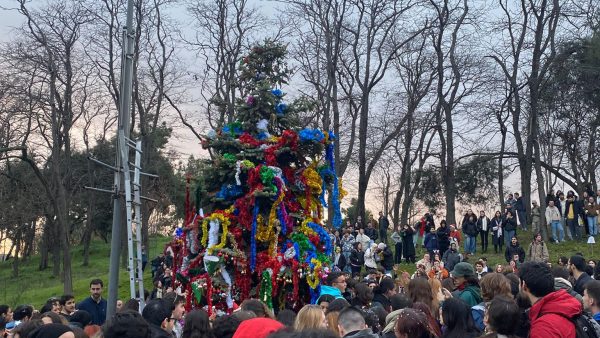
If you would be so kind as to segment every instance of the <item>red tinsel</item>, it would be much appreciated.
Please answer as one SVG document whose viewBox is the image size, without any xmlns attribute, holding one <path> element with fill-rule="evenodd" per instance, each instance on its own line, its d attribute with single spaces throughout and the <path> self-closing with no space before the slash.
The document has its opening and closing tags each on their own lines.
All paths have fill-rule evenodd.
<svg viewBox="0 0 600 338">
<path fill-rule="evenodd" d="M 212 306 L 212 282 L 210 276 L 207 275 L 206 277 L 207 289 L 206 297 L 207 297 L 208 314 L 209 318 L 211 316 L 213 311 Z"/>
<path fill-rule="evenodd" d="M 249 134 L 248 133 L 244 133 L 239 137 L 239 141 L 246 144 L 250 145 L 254 147 L 258 147 L 263 143 L 257 140 Z"/>
<path fill-rule="evenodd" d="M 249 205 L 248 196 L 237 199 L 234 204 L 238 212 L 238 217 L 237 215 L 238 222 L 241 226 L 247 230 L 251 230 L 252 218 L 252 214 Z M 228 230 L 231 232 L 235 229 L 233 227 Z"/>
<path fill-rule="evenodd" d="M 299 280 L 298 265 L 298 261 L 294 260 L 292 260 L 292 270 L 293 292 L 293 299 L 298 299 L 299 291 Z"/>
<path fill-rule="evenodd" d="M 264 150 L 264 157 L 265 161 L 268 166 L 277 166 L 277 162 L 276 153 L 275 153 L 279 148 L 279 147 L 274 145 Z"/>
</svg>

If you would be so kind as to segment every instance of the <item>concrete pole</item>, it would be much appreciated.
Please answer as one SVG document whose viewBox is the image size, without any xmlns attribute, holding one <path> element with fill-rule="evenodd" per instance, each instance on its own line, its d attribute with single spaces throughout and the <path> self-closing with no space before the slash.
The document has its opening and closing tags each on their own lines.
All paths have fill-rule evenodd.
<svg viewBox="0 0 600 338">
<path fill-rule="evenodd" d="M 115 172 L 114 182 L 115 192 L 113 207 L 113 218 L 111 244 L 108 291 L 107 319 L 116 313 L 116 304 L 118 297 L 119 273 L 119 260 L 121 252 L 121 211 L 124 206 L 124 199 L 122 195 L 122 170 L 121 147 L 126 149 L 125 154 L 128 154 L 127 143 L 122 144 L 117 136 L 115 166 L 120 170 Z M 133 18 L 134 0 L 127 0 L 127 10 L 126 25 L 123 29 L 123 45 L 120 86 L 118 127 L 118 131 L 123 131 L 125 137 L 129 138 L 130 134 L 130 112 L 132 97 L 133 60 L 135 31 L 133 25 Z"/>
</svg>

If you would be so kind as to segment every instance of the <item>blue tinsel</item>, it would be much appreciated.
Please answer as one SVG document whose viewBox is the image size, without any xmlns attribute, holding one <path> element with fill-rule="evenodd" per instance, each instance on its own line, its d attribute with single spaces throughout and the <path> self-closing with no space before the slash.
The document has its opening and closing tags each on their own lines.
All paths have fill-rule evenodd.
<svg viewBox="0 0 600 338">
<path fill-rule="evenodd" d="M 281 98 L 283 95 L 284 94 L 282 90 L 276 88 L 271 90 L 271 93 L 278 98 Z"/>
<path fill-rule="evenodd" d="M 323 141 L 324 137 L 324 135 L 320 130 L 316 129 L 305 128 L 298 133 L 301 142 L 310 142 L 312 141 L 319 142 Z"/>
<path fill-rule="evenodd" d="M 259 210 L 258 204 L 256 202 L 254 207 L 253 214 L 253 219 L 251 231 L 251 240 L 250 261 L 250 268 L 252 272 L 254 272 L 256 264 L 256 239 L 255 239 L 257 227 L 257 218 Z"/>
<path fill-rule="evenodd" d="M 281 228 L 281 234 L 285 236 L 287 233 L 287 228 L 285 220 L 280 206 L 280 207 L 277 208 L 277 215 L 280 222 Z"/>
<path fill-rule="evenodd" d="M 319 283 L 315 289 L 309 288 L 311 298 L 310 303 L 315 305 L 318 300 L 320 293 L 321 286 Z"/>
<path fill-rule="evenodd" d="M 282 115 L 286 112 L 288 105 L 284 103 L 278 103 L 275 108 L 277 115 Z"/>
<path fill-rule="evenodd" d="M 181 238 L 183 235 L 183 229 L 184 228 L 178 227 L 175 232 L 175 237 L 177 238 Z"/>
<path fill-rule="evenodd" d="M 220 191 L 217 193 L 215 197 L 220 198 L 226 200 L 232 200 L 239 196 L 243 194 L 243 191 L 241 186 L 229 184 L 227 184 L 222 186 Z"/>
<path fill-rule="evenodd" d="M 339 193 L 338 178 L 336 173 L 334 153 L 334 144 L 335 136 L 333 132 L 329 131 L 329 138 L 330 142 L 326 148 L 326 158 L 329 165 L 329 168 L 333 174 L 332 200 L 334 212 L 333 216 L 332 221 L 333 226 L 337 229 L 339 229 L 342 223 L 341 211 L 340 210 Z"/>
<path fill-rule="evenodd" d="M 330 236 L 329 235 L 325 229 L 319 225 L 313 222 L 309 222 L 308 225 L 311 229 L 317 233 L 322 242 L 324 242 L 325 246 L 325 251 L 326 255 L 331 256 L 333 252 L 333 249 Z"/>
</svg>

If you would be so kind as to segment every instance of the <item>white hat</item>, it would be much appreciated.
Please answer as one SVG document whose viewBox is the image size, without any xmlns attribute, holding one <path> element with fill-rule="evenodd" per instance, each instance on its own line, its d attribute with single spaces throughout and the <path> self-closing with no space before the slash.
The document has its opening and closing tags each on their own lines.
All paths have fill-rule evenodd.
<svg viewBox="0 0 600 338">
<path fill-rule="evenodd" d="M 384 250 L 386 246 L 384 243 L 379 243 L 377 247 L 378 247 L 379 250 Z"/>
</svg>

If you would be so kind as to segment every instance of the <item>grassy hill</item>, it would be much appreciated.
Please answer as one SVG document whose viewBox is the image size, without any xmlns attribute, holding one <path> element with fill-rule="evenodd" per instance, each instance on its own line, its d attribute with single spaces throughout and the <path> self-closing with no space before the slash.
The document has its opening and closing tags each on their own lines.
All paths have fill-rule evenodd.
<svg viewBox="0 0 600 338">
<path fill-rule="evenodd" d="M 61 280 L 52 276 L 51 267 L 43 271 L 38 270 L 39 256 L 34 256 L 21 263 L 20 274 L 17 278 L 12 277 L 12 269 L 11 262 L 0 262 L 0 304 L 9 304 L 13 306 L 19 304 L 32 304 L 39 308 L 49 297 L 62 295 L 62 285 Z M 108 278 L 110 246 L 99 239 L 91 244 L 90 263 L 88 267 L 81 266 L 83 250 L 81 246 L 75 246 L 72 251 L 73 259 L 73 275 L 75 296 L 78 301 L 89 295 L 89 281 L 94 278 L 100 278 L 107 283 Z M 595 247 L 592 255 L 592 248 L 584 242 L 572 242 L 558 244 L 550 243 L 548 245 L 552 264 L 555 264 L 560 256 L 570 256 L 577 252 L 581 252 L 588 259 L 600 258 L 600 248 Z M 478 243 L 476 258 L 486 256 L 490 267 L 500 264 L 506 264 L 503 253 L 494 254 L 490 238 L 490 247 L 487 254 L 480 253 L 480 243 Z M 150 260 L 163 250 L 164 246 L 170 239 L 166 237 L 152 237 L 150 241 L 149 255 Z M 119 296 L 122 299 L 129 299 L 128 272 L 123 268 L 120 275 Z M 533 234 L 520 231 L 521 244 L 526 251 Z M 144 275 L 146 288 L 151 289 L 151 275 L 149 265 Z M 402 264 L 402 268 L 412 272 L 414 269 L 414 265 Z M 416 254 L 421 256 L 424 250 L 418 249 Z M 108 291 L 105 284 L 104 296 Z M 471 263 L 475 263 L 475 259 L 471 259 Z"/>
<path fill-rule="evenodd" d="M 60 279 L 52 276 L 52 266 L 43 271 L 38 271 L 39 256 L 34 256 L 25 261 L 21 261 L 18 277 L 12 277 L 12 261 L 6 262 L 0 262 L 0 304 L 9 304 L 13 306 L 20 304 L 31 304 L 38 308 L 42 306 L 49 297 L 63 295 L 63 285 Z M 89 296 L 89 281 L 94 278 L 100 278 L 105 282 L 104 297 L 109 296 L 107 287 L 109 266 L 110 245 L 98 239 L 91 243 L 90 251 L 89 266 L 82 266 L 83 258 L 83 246 L 74 246 L 71 252 L 73 260 L 72 264 L 74 293 L 77 301 Z M 150 246 L 148 253 L 150 260 L 163 250 L 165 245 L 170 239 L 166 237 L 151 237 Z M 129 299 L 129 283 L 128 272 L 122 268 L 119 279 L 119 299 Z M 152 284 L 149 263 L 144 274 L 145 288 L 151 288 Z"/>
</svg>

